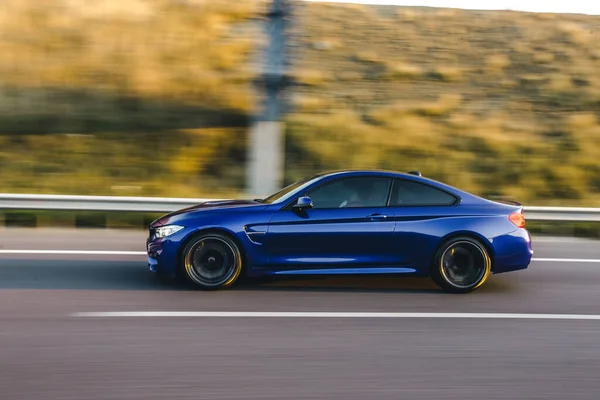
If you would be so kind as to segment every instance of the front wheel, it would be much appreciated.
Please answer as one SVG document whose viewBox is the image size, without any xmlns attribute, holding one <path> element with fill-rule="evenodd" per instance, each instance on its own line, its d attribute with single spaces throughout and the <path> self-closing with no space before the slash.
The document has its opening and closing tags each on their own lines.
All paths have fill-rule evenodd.
<svg viewBox="0 0 600 400">
<path fill-rule="evenodd" d="M 491 272 L 491 259 L 485 247 L 477 240 L 470 237 L 458 237 L 450 240 L 443 244 L 437 253 L 432 267 L 431 276 L 434 282 L 444 290 L 453 293 L 468 293 L 482 286 L 488 278 Z"/>
<path fill-rule="evenodd" d="M 193 284 L 201 289 L 210 290 L 226 288 L 230 286 L 237 280 L 241 273 L 242 269 L 242 255 L 236 243 L 228 237 L 224 235 L 216 233 L 208 233 L 199 236 L 191 240 L 185 247 L 182 253 L 183 268 L 186 278 Z"/>
</svg>

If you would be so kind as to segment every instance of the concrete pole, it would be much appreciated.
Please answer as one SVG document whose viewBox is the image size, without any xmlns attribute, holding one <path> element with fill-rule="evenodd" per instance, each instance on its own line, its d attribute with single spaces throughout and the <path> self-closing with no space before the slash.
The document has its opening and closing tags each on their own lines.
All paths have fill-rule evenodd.
<svg viewBox="0 0 600 400">
<path fill-rule="evenodd" d="M 247 193 L 254 197 L 266 196 L 275 192 L 282 187 L 284 164 L 284 126 L 282 119 L 284 104 L 283 97 L 284 91 L 289 82 L 286 74 L 287 64 L 286 50 L 287 44 L 287 36 L 286 31 L 289 27 L 291 12 L 291 0 L 273 0 L 268 11 L 265 26 L 268 44 L 262 56 L 261 68 L 262 72 L 257 81 L 257 86 L 262 103 L 252 123 L 249 136 L 249 149 L 247 171 Z"/>
</svg>

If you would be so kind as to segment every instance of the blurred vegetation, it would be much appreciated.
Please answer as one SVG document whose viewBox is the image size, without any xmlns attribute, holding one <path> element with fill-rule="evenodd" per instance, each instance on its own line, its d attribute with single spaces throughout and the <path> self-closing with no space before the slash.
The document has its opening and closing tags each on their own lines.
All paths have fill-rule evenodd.
<svg viewBox="0 0 600 400">
<path fill-rule="evenodd" d="M 600 17 L 503 12 L 483 12 L 443 9 L 318 4 L 307 4 L 299 8 L 297 67 L 300 85 L 294 93 L 296 110 L 289 118 L 287 172 L 292 180 L 307 172 L 296 165 L 305 164 L 311 170 L 326 168 L 369 167 L 408 170 L 418 169 L 427 175 L 485 196 L 512 197 L 530 204 L 600 204 Z"/>
<path fill-rule="evenodd" d="M 291 113 L 286 117 L 286 183 L 323 169 L 352 168 L 419 169 L 426 175 L 485 196 L 511 197 L 529 204 L 600 204 L 600 17 L 565 15 L 309 3 L 297 3 L 292 50 L 295 85 L 290 89 Z M 0 15 L 0 187 L 3 192 L 107 194 L 166 196 L 237 196 L 243 191 L 248 123 L 257 101 L 251 85 L 263 40 L 259 24 L 265 1 L 184 0 L 100 0 L 94 3 L 77 0 L 4 0 Z"/>
<path fill-rule="evenodd" d="M 180 196 L 235 194 L 244 183 L 245 138 L 253 101 L 251 90 L 253 49 L 258 47 L 261 38 L 254 17 L 258 14 L 260 2 L 239 1 L 234 8 L 227 1 L 117 0 L 82 1 L 76 0 L 7 0 L 0 12 L 0 169 L 0 190 L 7 192 Z"/>
</svg>

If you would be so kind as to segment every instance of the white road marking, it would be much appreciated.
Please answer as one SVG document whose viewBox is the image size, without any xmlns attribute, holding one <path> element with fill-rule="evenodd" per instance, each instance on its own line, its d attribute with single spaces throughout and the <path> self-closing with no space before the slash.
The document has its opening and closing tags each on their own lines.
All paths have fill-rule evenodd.
<svg viewBox="0 0 600 400">
<path fill-rule="evenodd" d="M 574 259 L 554 258 L 533 258 L 532 261 L 537 262 L 561 262 L 580 263 L 600 263 L 600 259 Z"/>
<path fill-rule="evenodd" d="M 134 311 L 130 312 L 79 312 L 71 314 L 72 317 L 103 318 L 170 317 L 228 318 L 352 318 L 356 319 L 369 318 L 389 319 L 400 318 L 439 319 L 513 319 L 536 320 L 600 320 L 600 315 L 576 314 L 526 314 L 504 313 L 413 313 L 391 312 L 255 312 L 183 311 Z"/>
<path fill-rule="evenodd" d="M 36 254 L 59 255 L 117 255 L 140 256 L 145 256 L 148 254 L 143 251 L 118 251 L 96 250 L 14 250 L 0 249 L 0 254 Z M 558 258 L 533 258 L 531 262 L 556 262 L 579 263 L 600 263 L 600 259 L 580 259 Z"/>
<path fill-rule="evenodd" d="M 537 236 L 532 238 L 533 244 L 540 243 L 573 243 L 592 244 L 596 244 L 600 243 L 598 239 L 589 238 L 571 237 L 555 237 Z"/>
<path fill-rule="evenodd" d="M 145 255 L 148 253 L 141 251 L 113 251 L 91 250 L 10 250 L 0 249 L 0 254 L 43 254 L 50 255 L 54 254 L 61 255 L 134 255 L 136 256 L 141 255 Z"/>
</svg>

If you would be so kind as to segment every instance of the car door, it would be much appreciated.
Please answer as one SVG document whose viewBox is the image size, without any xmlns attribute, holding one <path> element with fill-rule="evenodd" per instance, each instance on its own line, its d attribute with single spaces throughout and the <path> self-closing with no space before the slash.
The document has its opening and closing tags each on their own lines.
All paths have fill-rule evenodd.
<svg viewBox="0 0 600 400">
<path fill-rule="evenodd" d="M 271 266 L 283 269 L 323 268 L 368 267 L 393 264 L 394 254 L 392 239 L 394 228 L 393 217 L 386 206 L 392 179 L 385 177 L 370 176 L 338 178 L 306 193 L 313 200 L 313 208 L 296 212 L 289 206 L 274 213 L 268 228 L 267 243 Z"/>
<path fill-rule="evenodd" d="M 393 185 L 389 201 L 390 212 L 394 214 L 395 222 L 394 242 L 398 252 L 399 262 L 403 265 L 409 266 L 419 271 L 427 272 L 436 248 L 439 243 L 439 238 L 448 232 L 444 227 L 456 216 L 458 198 L 452 194 L 427 184 L 407 179 L 394 179 Z"/>
</svg>

